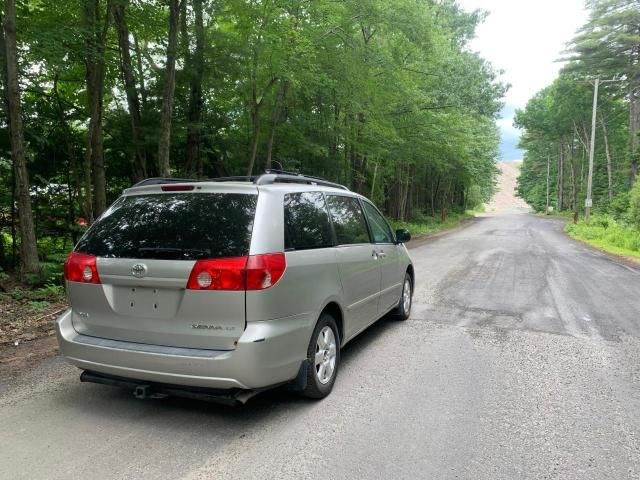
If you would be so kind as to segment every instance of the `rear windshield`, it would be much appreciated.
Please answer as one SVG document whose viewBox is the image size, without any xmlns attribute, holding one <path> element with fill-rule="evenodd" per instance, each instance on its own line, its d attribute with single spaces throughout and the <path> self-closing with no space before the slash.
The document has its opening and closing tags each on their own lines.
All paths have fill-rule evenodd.
<svg viewBox="0 0 640 480">
<path fill-rule="evenodd" d="M 218 193 L 156 194 L 123 197 L 113 204 L 97 222 L 89 229 L 76 246 L 76 251 L 100 257 L 192 260 L 202 258 L 216 258 L 248 255 L 253 221 L 257 199 L 257 195 Z"/>
</svg>

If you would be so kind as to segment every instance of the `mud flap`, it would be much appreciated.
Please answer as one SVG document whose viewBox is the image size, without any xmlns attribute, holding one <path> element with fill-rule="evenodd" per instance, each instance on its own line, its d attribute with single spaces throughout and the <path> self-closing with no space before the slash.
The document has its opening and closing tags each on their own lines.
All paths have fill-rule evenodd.
<svg viewBox="0 0 640 480">
<path fill-rule="evenodd" d="M 295 379 L 288 387 L 288 390 L 298 392 L 302 391 L 306 388 L 307 384 L 307 373 L 309 364 L 309 360 L 305 359 L 301 364 L 297 375 Z"/>
</svg>

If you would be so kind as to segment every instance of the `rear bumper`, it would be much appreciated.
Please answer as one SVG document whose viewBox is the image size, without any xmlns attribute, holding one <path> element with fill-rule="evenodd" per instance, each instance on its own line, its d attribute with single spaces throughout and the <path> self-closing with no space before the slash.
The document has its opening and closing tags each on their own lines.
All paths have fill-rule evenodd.
<svg viewBox="0 0 640 480">
<path fill-rule="evenodd" d="M 306 358 L 306 351 L 313 325 L 312 315 L 306 314 L 262 322 L 249 322 L 234 351 L 225 351 L 168 347 L 95 338 L 79 334 L 73 327 L 69 309 L 56 322 L 57 336 L 61 351 L 70 363 L 82 369 L 114 376 L 169 384 L 220 389 L 258 389 L 292 380 L 296 377 L 302 361 Z"/>
</svg>

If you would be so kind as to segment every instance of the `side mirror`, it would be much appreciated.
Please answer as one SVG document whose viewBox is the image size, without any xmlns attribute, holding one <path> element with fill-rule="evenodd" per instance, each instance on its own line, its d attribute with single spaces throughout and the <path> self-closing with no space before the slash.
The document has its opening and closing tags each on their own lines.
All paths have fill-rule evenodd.
<svg viewBox="0 0 640 480">
<path fill-rule="evenodd" d="M 410 232 L 406 229 L 399 229 L 395 231 L 396 235 L 396 238 L 398 243 L 405 243 L 411 240 L 411 236 Z"/>
</svg>

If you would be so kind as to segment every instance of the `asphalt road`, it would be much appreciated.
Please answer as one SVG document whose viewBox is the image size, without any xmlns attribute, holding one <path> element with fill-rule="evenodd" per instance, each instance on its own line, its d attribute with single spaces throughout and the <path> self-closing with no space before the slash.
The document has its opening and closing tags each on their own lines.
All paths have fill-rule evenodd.
<svg viewBox="0 0 640 480">
<path fill-rule="evenodd" d="M 177 399 L 140 402 L 124 391 L 78 382 L 78 372 L 58 358 L 51 359 L 0 393 L 0 479 L 126 478 L 251 479 L 309 478 L 340 479 L 374 478 L 493 479 L 541 478 L 558 479 L 640 479 L 640 269 L 615 261 L 565 237 L 558 221 L 525 215 L 504 215 L 479 219 L 470 226 L 411 248 L 418 278 L 413 317 L 406 322 L 380 321 L 346 348 L 334 393 L 322 402 L 311 402 L 276 391 L 253 398 L 244 408 L 233 409 Z"/>
</svg>

